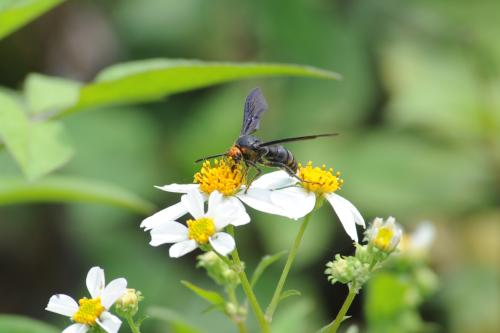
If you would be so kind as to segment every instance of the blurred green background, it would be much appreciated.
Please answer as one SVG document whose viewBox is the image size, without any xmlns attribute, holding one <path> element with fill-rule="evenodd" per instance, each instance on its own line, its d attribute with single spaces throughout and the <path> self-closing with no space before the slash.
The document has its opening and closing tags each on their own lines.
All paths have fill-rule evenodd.
<svg viewBox="0 0 500 333">
<path fill-rule="evenodd" d="M 55 174 L 85 177 L 115 184 L 155 203 L 158 210 L 178 201 L 180 197 L 152 188 L 167 183 L 190 183 L 197 167 L 192 160 L 227 149 L 239 133 L 244 99 L 253 86 L 261 86 L 270 106 L 258 135 L 264 139 L 334 131 L 342 134 L 337 138 L 289 144 L 299 161 L 330 165 L 342 172 L 345 183 L 340 194 L 352 201 L 367 219 L 392 215 L 410 231 L 423 219 L 434 221 L 437 231 L 429 261 L 439 277 L 439 288 L 418 308 L 424 321 L 435 323 L 428 332 L 491 333 L 500 331 L 500 50 L 500 2 L 495 0 L 469 1 L 430 1 L 265 0 L 243 1 L 215 0 L 143 0 L 83 1 L 69 0 L 0 42 L 0 86 L 20 90 L 28 73 L 34 72 L 88 82 L 99 70 L 116 62 L 160 57 L 229 61 L 258 61 L 308 64 L 342 73 L 342 82 L 297 78 L 272 78 L 235 82 L 172 96 L 159 102 L 120 107 L 109 107 L 67 116 L 63 121 L 76 152 L 71 160 Z M 202 314 L 207 305 L 179 284 L 182 278 L 208 288 L 215 288 L 201 269 L 194 268 L 196 254 L 175 260 L 168 257 L 168 247 L 150 248 L 148 235 L 138 228 L 144 216 L 120 208 L 89 204 L 33 204 L 0 205 L 0 312 L 27 315 L 64 327 L 67 322 L 43 310 L 51 294 L 83 295 L 85 275 L 92 265 L 103 266 L 109 279 L 123 276 L 146 296 L 145 305 L 169 307 L 208 332 L 234 332 L 234 327 L 219 313 Z M 313 332 L 334 317 L 346 294 L 345 286 L 330 286 L 323 273 L 325 264 L 335 253 L 350 254 L 354 250 L 331 210 L 325 206 L 313 219 L 287 286 L 302 291 L 302 297 L 286 300 L 277 312 L 275 324 L 281 332 Z M 251 211 L 252 224 L 238 229 L 238 248 L 248 267 L 253 268 L 261 256 L 288 248 L 299 226 L 296 222 Z M 360 325 L 362 331 L 377 329 L 363 310 L 367 298 L 364 290 L 351 308 L 352 322 Z M 273 266 L 256 287 L 263 304 L 268 302 L 283 264 Z M 0 152 L 0 176 L 21 177 L 21 172 L 3 148 Z M 164 323 L 152 320 L 144 322 L 144 332 L 169 332 Z M 389 287 L 385 296 L 389 299 L 394 291 Z M 399 328 L 395 332 L 412 331 Z"/>
</svg>

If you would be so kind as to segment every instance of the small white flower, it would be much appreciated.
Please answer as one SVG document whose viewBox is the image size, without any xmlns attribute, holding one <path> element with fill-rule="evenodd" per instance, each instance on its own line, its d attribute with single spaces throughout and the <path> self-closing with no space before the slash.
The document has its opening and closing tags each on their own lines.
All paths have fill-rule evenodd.
<svg viewBox="0 0 500 333">
<path fill-rule="evenodd" d="M 298 175 L 302 182 L 295 178 L 290 176 L 284 171 L 278 171 L 266 174 L 255 181 L 254 185 L 258 187 L 273 190 L 270 197 L 273 202 L 284 209 L 291 218 L 298 219 L 310 213 L 315 207 L 318 199 L 325 198 L 330 204 L 337 215 L 347 234 L 356 242 L 358 242 L 358 237 L 356 228 L 356 224 L 365 227 L 365 222 L 362 216 L 353 204 L 339 195 L 335 193 L 343 183 L 338 172 L 334 174 L 332 169 L 327 169 L 324 165 L 321 167 L 313 167 L 310 161 L 305 167 L 299 165 Z"/>
<path fill-rule="evenodd" d="M 435 238 L 436 230 L 435 226 L 429 221 L 425 221 L 418 224 L 415 230 L 411 233 L 405 233 L 399 243 L 398 248 L 403 255 L 407 255 L 412 256 L 418 258 L 425 258 L 428 254 L 432 246 L 432 244 Z"/>
<path fill-rule="evenodd" d="M 122 278 L 115 279 L 105 286 L 104 270 L 99 267 L 94 267 L 89 270 L 86 280 L 87 287 L 92 298 L 81 298 L 78 303 L 72 297 L 62 294 L 56 294 L 51 297 L 45 310 L 60 314 L 71 318 L 74 323 L 65 329 L 62 333 L 85 333 L 93 326 L 98 325 L 108 333 L 117 333 L 121 325 L 121 320 L 108 311 L 113 304 L 125 293 L 127 284 L 126 279 Z"/>
<path fill-rule="evenodd" d="M 399 243 L 401 239 L 402 235 L 402 231 L 401 227 L 397 224 L 395 218 L 391 216 L 386 219 L 385 221 L 381 218 L 375 218 L 371 226 L 367 231 L 367 235 L 369 243 L 384 252 L 389 253 L 395 250 Z"/>
<path fill-rule="evenodd" d="M 263 212 L 287 217 L 291 217 L 288 212 L 273 203 L 270 198 L 271 192 L 268 188 L 260 188 L 253 183 L 251 187 L 247 189 L 245 184 L 246 172 L 241 164 L 232 162 L 232 160 L 215 160 L 213 167 L 209 161 L 205 161 L 200 171 L 194 175 L 196 183 L 190 184 L 172 184 L 161 186 L 156 186 L 158 189 L 169 192 L 185 194 L 194 190 L 199 192 L 202 196 L 205 202 L 213 191 L 217 191 L 223 194 L 222 200 L 235 206 L 237 205 L 244 209 L 242 202 L 255 209 Z M 143 220 L 140 226 L 147 231 L 153 228 L 159 224 L 166 221 L 173 221 L 184 215 L 188 212 L 186 206 L 180 202 L 162 210 Z M 241 225 L 234 221 L 229 224 L 236 226 Z"/>
<path fill-rule="evenodd" d="M 242 225 L 250 222 L 250 218 L 241 204 L 231 200 L 225 200 L 222 194 L 217 191 L 213 191 L 208 198 L 208 211 L 204 213 L 204 199 L 198 190 L 193 190 L 182 196 L 181 202 L 194 219 L 188 220 L 186 226 L 176 221 L 162 221 L 151 228 L 151 245 L 156 246 L 167 243 L 176 243 L 170 247 L 169 252 L 170 256 L 177 258 L 196 249 L 200 245 L 210 244 L 214 250 L 222 255 L 226 255 L 233 251 L 235 247 L 235 242 L 232 236 L 226 233 L 220 231 L 230 224 L 235 225 Z"/>
</svg>

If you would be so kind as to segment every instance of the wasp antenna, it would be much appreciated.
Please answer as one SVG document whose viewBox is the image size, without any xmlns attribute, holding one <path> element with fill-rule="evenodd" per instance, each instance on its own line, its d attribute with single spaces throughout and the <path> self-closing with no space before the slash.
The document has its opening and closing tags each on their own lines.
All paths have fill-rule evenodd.
<svg viewBox="0 0 500 333">
<path fill-rule="evenodd" d="M 203 161 L 209 159 L 217 157 L 224 156 L 227 154 L 225 153 L 220 153 L 222 154 L 217 154 L 208 156 L 195 160 L 194 163 L 198 163 Z"/>
</svg>

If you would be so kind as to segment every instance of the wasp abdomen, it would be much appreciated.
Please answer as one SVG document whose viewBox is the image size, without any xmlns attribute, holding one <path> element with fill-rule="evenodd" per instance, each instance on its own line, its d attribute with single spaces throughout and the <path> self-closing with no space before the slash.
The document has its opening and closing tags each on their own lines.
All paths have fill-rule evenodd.
<svg viewBox="0 0 500 333">
<path fill-rule="evenodd" d="M 297 162 L 294 157 L 292 153 L 286 148 L 280 145 L 271 146 L 267 147 L 268 151 L 265 157 L 266 160 L 275 164 L 280 164 L 285 165 L 293 171 L 296 172 L 298 167 Z"/>
</svg>

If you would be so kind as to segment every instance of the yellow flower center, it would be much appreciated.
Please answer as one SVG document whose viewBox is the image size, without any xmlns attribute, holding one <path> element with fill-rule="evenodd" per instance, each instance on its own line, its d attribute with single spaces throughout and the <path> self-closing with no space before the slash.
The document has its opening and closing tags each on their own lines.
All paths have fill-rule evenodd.
<svg viewBox="0 0 500 333">
<path fill-rule="evenodd" d="M 334 192 L 339 189 L 343 183 L 343 181 L 340 177 L 340 172 L 334 173 L 332 168 L 327 169 L 325 165 L 323 165 L 320 167 L 313 167 L 311 161 L 309 161 L 306 166 L 302 166 L 299 162 L 298 176 L 303 180 L 301 184 L 303 188 L 307 189 L 309 191 L 314 192 L 319 195 L 326 193 L 330 193 Z"/>
<path fill-rule="evenodd" d="M 79 300 L 79 308 L 72 318 L 75 322 L 92 326 L 95 325 L 97 319 L 105 310 L 104 306 L 101 303 L 100 297 L 92 299 L 83 298 Z"/>
<path fill-rule="evenodd" d="M 393 228 L 383 227 L 381 227 L 378 231 L 376 236 L 374 240 L 373 241 L 374 246 L 383 251 L 389 251 L 391 247 L 392 240 L 394 236 L 394 232 Z"/>
<path fill-rule="evenodd" d="M 246 181 L 243 166 L 239 163 L 234 162 L 231 158 L 224 160 L 215 160 L 213 167 L 210 161 L 205 161 L 200 171 L 194 175 L 194 182 L 200 184 L 200 189 L 205 193 L 209 194 L 216 190 L 226 196 L 235 194 Z"/>
<path fill-rule="evenodd" d="M 188 235 L 189 239 L 193 239 L 199 244 L 204 244 L 208 243 L 209 237 L 215 233 L 215 225 L 212 219 L 204 217 L 196 220 L 191 219 L 187 221 L 188 229 Z"/>
</svg>

